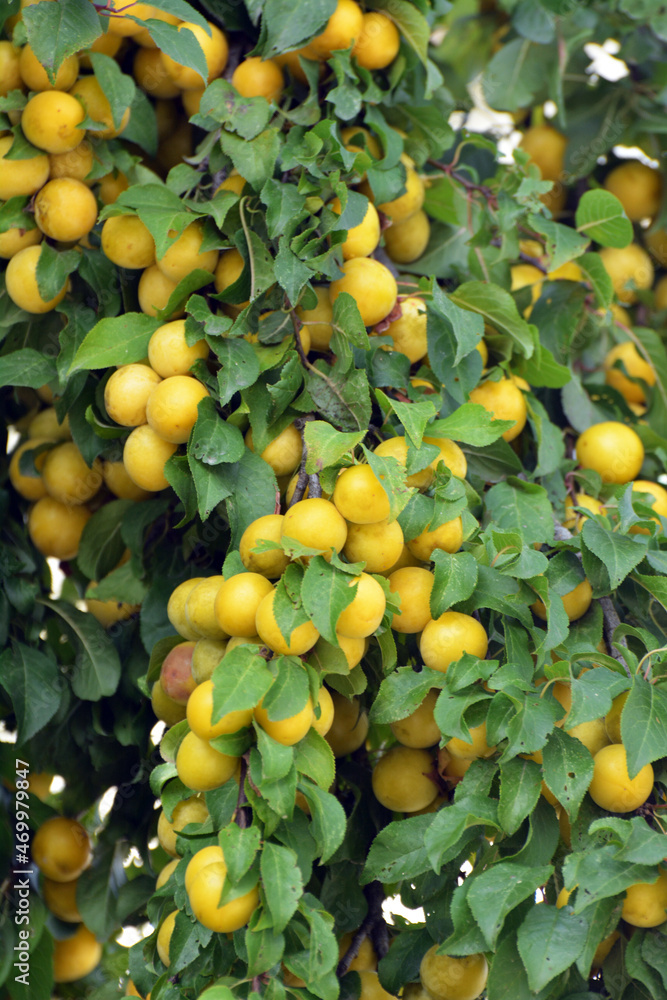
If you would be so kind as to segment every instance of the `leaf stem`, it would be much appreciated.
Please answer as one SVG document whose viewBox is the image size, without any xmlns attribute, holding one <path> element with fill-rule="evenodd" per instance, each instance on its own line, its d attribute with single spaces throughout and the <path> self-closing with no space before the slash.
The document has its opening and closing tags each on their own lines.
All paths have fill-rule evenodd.
<svg viewBox="0 0 667 1000">
<path fill-rule="evenodd" d="M 255 265 L 250 238 L 250 234 L 245 216 L 244 205 L 245 198 L 241 198 L 239 205 L 240 218 L 246 241 L 250 270 L 250 276 L 251 284 L 249 298 L 251 302 L 255 298 Z"/>
</svg>

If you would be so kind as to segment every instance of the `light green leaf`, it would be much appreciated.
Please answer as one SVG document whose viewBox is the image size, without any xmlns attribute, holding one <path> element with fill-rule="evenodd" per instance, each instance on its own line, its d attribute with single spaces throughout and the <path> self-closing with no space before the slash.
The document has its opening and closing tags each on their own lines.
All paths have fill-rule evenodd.
<svg viewBox="0 0 667 1000">
<path fill-rule="evenodd" d="M 454 412 L 447 417 L 436 420 L 427 428 L 429 437 L 444 437 L 477 447 L 482 447 L 492 444 L 501 438 L 503 433 L 514 425 L 514 421 L 495 420 L 490 412 L 478 403 L 466 402 L 456 408 Z"/>
<path fill-rule="evenodd" d="M 632 242 L 633 236 L 632 224 L 628 218 L 619 199 L 608 191 L 600 188 L 585 192 L 579 200 L 575 216 L 577 230 L 603 246 L 622 248 Z"/>
<path fill-rule="evenodd" d="M 82 369 L 99 369 L 136 362 L 146 357 L 149 340 L 156 329 L 161 325 L 159 320 L 142 313 L 134 313 L 130 312 L 118 317 L 102 318 L 85 337 L 76 354 L 69 374 Z"/>
<path fill-rule="evenodd" d="M 296 910 L 303 888 L 302 876 L 297 863 L 297 856 L 290 848 L 270 842 L 265 844 L 261 853 L 260 868 L 264 893 L 268 909 L 272 918 L 274 932 L 279 933 L 284 929 Z"/>
<path fill-rule="evenodd" d="M 61 0 L 53 4 L 35 4 L 22 13 L 22 21 L 25 26 L 29 43 L 37 58 L 47 70 L 51 80 L 55 82 L 55 75 L 65 59 L 83 49 L 87 49 L 102 33 L 100 18 L 94 6 L 87 0 Z"/>
</svg>

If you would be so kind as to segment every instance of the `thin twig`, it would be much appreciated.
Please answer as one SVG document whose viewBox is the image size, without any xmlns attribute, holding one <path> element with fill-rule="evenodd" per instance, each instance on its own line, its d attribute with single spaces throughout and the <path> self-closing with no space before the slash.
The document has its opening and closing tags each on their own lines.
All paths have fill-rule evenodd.
<svg viewBox="0 0 667 1000">
<path fill-rule="evenodd" d="M 368 902 L 368 912 L 363 922 L 354 935 L 349 947 L 340 960 L 336 970 L 336 975 L 340 980 L 348 971 L 351 964 L 356 957 L 365 938 L 370 936 L 379 960 L 387 953 L 389 947 L 388 928 L 383 913 L 382 907 L 385 897 L 384 889 L 381 883 L 375 880 L 365 887 L 364 892 Z"/>
<path fill-rule="evenodd" d="M 349 404 L 344 398 L 335 384 L 328 376 L 309 361 L 304 351 L 300 336 L 301 321 L 293 308 L 291 314 L 294 331 L 296 348 L 301 361 L 308 370 L 322 379 L 341 404 L 349 413 L 354 419 L 359 430 L 363 429 L 360 423 L 357 415 Z"/>
<path fill-rule="evenodd" d="M 309 497 L 322 498 L 322 490 L 319 477 L 316 473 L 312 474 L 307 473 L 306 468 L 308 453 L 304 432 L 306 422 L 314 419 L 314 414 L 309 414 L 305 416 L 298 418 L 294 421 L 295 426 L 300 433 L 302 438 L 302 457 L 296 485 L 294 492 L 289 504 L 289 507 L 302 500 L 307 488 Z"/>
<path fill-rule="evenodd" d="M 493 207 L 497 207 L 497 199 L 495 194 L 488 186 L 476 183 L 470 180 L 462 174 L 454 170 L 454 164 L 443 164 L 430 157 L 427 161 L 430 165 L 441 171 L 460 184 L 468 191 L 476 191 L 484 195 L 484 196 Z"/>
<path fill-rule="evenodd" d="M 247 813 L 243 807 L 247 803 L 247 799 L 244 788 L 248 765 L 246 755 L 242 755 L 240 763 L 239 786 L 239 790 L 236 807 L 232 818 L 241 829 L 245 829 L 249 825 Z"/>
<path fill-rule="evenodd" d="M 255 296 L 255 268 L 249 230 L 245 219 L 244 204 L 244 198 L 241 198 L 239 205 L 240 218 L 245 237 L 248 250 L 248 255 L 250 270 L 250 280 L 251 284 L 249 298 L 251 302 Z"/>
<path fill-rule="evenodd" d="M 632 679 L 632 674 L 625 659 L 622 655 L 613 645 L 613 639 L 615 631 L 621 624 L 620 619 L 613 604 L 610 597 L 605 596 L 598 599 L 601 608 L 603 613 L 605 641 L 611 656 L 617 660 L 624 668 L 629 679 Z M 620 645 L 627 645 L 627 640 L 623 637 L 620 641 Z"/>
</svg>

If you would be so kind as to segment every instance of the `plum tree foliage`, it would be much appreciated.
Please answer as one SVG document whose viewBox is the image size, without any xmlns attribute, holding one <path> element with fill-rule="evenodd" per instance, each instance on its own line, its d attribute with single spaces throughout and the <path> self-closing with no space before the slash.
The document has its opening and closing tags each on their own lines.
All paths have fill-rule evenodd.
<svg viewBox="0 0 667 1000">
<path fill-rule="evenodd" d="M 23 904 L 10 876 L 0 904 L 0 997 L 21 1000 L 150 996 L 152 1000 L 374 1000 L 399 995 L 416 1000 L 667 1000 L 667 473 L 667 216 L 663 167 L 667 18 L 659 0 L 291 0 L 107 0 L 6 0 L 0 11 L 0 393 L 3 419 L 0 673 L 2 861 L 30 879 L 30 932 L 26 945 L 18 919 Z M 16 978 L 13 963 L 18 949 L 29 948 L 30 984 Z"/>
</svg>

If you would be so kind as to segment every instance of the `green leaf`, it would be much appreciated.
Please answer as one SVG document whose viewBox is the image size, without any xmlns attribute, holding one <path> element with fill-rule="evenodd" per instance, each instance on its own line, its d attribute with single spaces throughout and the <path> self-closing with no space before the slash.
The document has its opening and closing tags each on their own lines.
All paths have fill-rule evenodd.
<svg viewBox="0 0 667 1000">
<path fill-rule="evenodd" d="M 150 18 L 146 22 L 146 27 L 157 47 L 171 57 L 180 64 L 190 67 L 198 73 L 202 79 L 203 86 L 207 85 L 208 71 L 205 55 L 199 42 L 193 33 L 188 29 L 179 31 L 176 25 L 172 25 L 156 19 Z M 199 12 L 191 8 L 187 21 L 192 22 L 200 22 Z"/>
<path fill-rule="evenodd" d="M 470 837 L 467 832 L 471 827 L 492 825 L 499 827 L 497 802 L 479 794 L 467 796 L 432 816 L 432 823 L 424 832 L 424 844 L 430 864 L 436 872 L 443 864 L 457 856 Z"/>
<path fill-rule="evenodd" d="M 445 678 L 441 671 L 435 671 L 425 666 L 419 673 L 408 666 L 399 668 L 383 680 L 371 707 L 370 718 L 373 723 L 391 723 L 405 718 L 418 708 L 430 690 L 444 686 Z"/>
<path fill-rule="evenodd" d="M 571 821 L 576 819 L 581 804 L 593 777 L 593 759 L 589 751 L 575 738 L 570 736 L 558 728 L 554 728 L 543 750 L 543 766 L 545 783 L 566 810 Z"/>
<path fill-rule="evenodd" d="M 429 856 L 424 841 L 424 835 L 434 820 L 432 813 L 423 816 L 411 817 L 386 825 L 378 834 L 371 845 L 361 878 L 361 884 L 367 884 L 376 879 L 382 882 L 389 883 L 416 877 L 430 868 Z"/>
<path fill-rule="evenodd" d="M 54 358 L 31 348 L 23 348 L 1 357 L 0 387 L 9 386 L 27 386 L 33 388 L 39 388 L 57 377 L 56 363 Z"/>
<path fill-rule="evenodd" d="M 136 88 L 134 78 L 122 72 L 116 60 L 101 53 L 91 52 L 90 57 L 95 75 L 110 105 L 113 123 L 115 130 L 120 127 L 123 116 L 134 100 Z"/>
<path fill-rule="evenodd" d="M 380 10 L 395 23 L 401 36 L 414 50 L 425 65 L 426 62 L 430 30 L 428 22 L 422 13 L 414 5 L 406 0 L 371 0 L 367 6 L 371 9 Z"/>
<path fill-rule="evenodd" d="M 136 362 L 146 357 L 149 341 L 154 331 L 161 325 L 160 320 L 141 313 L 129 313 L 116 317 L 101 319 L 85 337 L 75 356 L 69 374 L 82 369 L 99 369 Z"/>
<path fill-rule="evenodd" d="M 89 614 L 79 611 L 62 601 L 42 600 L 43 604 L 62 618 L 67 630 L 78 648 L 76 666 L 71 676 L 72 689 L 78 698 L 89 701 L 98 701 L 103 697 L 115 694 L 121 675 L 121 664 L 116 648 L 99 623 Z"/>
<path fill-rule="evenodd" d="M 477 583 L 478 575 L 478 562 L 470 552 L 448 553 L 442 550 L 434 550 L 431 557 L 434 564 L 434 581 L 430 599 L 431 614 L 434 619 L 438 617 L 454 604 L 467 599 L 473 594 Z"/>
<path fill-rule="evenodd" d="M 414 402 L 404 403 L 387 396 L 380 389 L 375 389 L 376 396 L 386 410 L 393 410 L 403 427 L 408 441 L 417 449 L 421 446 L 423 437 L 427 430 L 427 426 L 436 415 L 436 407 L 430 399 L 426 399 Z M 432 427 L 428 427 L 429 435 Z"/>
<path fill-rule="evenodd" d="M 500 764 L 501 780 L 499 798 L 498 817 L 505 831 L 510 835 L 516 832 L 523 821 L 534 809 L 541 793 L 542 774 L 540 766 L 533 761 L 521 757 L 517 757 Z"/>
<path fill-rule="evenodd" d="M 58 710 L 66 683 L 52 654 L 48 656 L 15 640 L 0 656 L 0 683 L 9 697 L 16 717 L 19 742 L 26 742 L 46 725 Z"/>
<path fill-rule="evenodd" d="M 633 676 L 633 683 L 621 714 L 621 734 L 627 757 L 628 776 L 632 779 L 647 764 L 667 756 L 667 691 L 643 679 L 638 673 Z"/>
<path fill-rule="evenodd" d="M 27 196 L 15 196 L 4 202 L 0 208 L 0 233 L 4 233 L 13 228 L 16 228 L 28 231 L 36 227 L 34 216 L 25 210 L 30 200 Z"/>
<path fill-rule="evenodd" d="M 486 494 L 485 501 L 488 517 L 501 529 L 519 532 L 527 545 L 537 542 L 550 544 L 553 540 L 553 518 L 551 505 L 545 489 L 539 485 L 526 482 L 513 476 L 509 476 L 506 481 L 493 486 Z"/>
<path fill-rule="evenodd" d="M 625 578 L 643 559 L 646 551 L 643 545 L 634 540 L 639 536 L 625 536 L 606 528 L 593 518 L 587 518 L 581 531 L 582 547 L 582 560 L 585 573 L 592 585 L 594 597 L 602 596 L 618 588 Z"/>
<path fill-rule="evenodd" d="M 620 693 L 628 688 L 629 683 L 625 676 L 611 671 L 604 666 L 600 666 L 581 675 L 571 682 L 572 705 L 567 717 L 567 728 L 571 729 L 580 724 L 605 716 L 611 708 L 613 699 Z"/>
<path fill-rule="evenodd" d="M 532 214 L 528 217 L 530 227 L 545 237 L 545 247 L 550 259 L 549 271 L 553 271 L 582 254 L 588 246 L 590 241 L 587 237 L 581 235 L 568 226 L 547 219 L 542 215 Z"/>
<path fill-rule="evenodd" d="M 130 604 L 141 604 L 147 590 L 147 585 L 135 576 L 131 562 L 127 562 L 104 577 L 95 589 L 85 596 L 102 601 L 113 600 L 121 603 L 126 602 Z"/>
<path fill-rule="evenodd" d="M 648 864 L 661 864 L 664 860 L 664 848 L 663 833 L 650 828 L 644 818 L 640 816 L 635 816 L 630 819 L 622 819 L 616 816 L 606 816 L 591 823 L 589 827 L 589 833 L 594 834 L 600 832 L 607 835 L 605 841 L 619 845 L 617 856 L 631 863 Z"/>
<path fill-rule="evenodd" d="M 351 586 L 353 579 L 350 575 L 337 569 L 321 556 L 316 556 L 310 560 L 304 575 L 301 594 L 304 609 L 320 634 L 332 644 L 337 645 L 336 626 L 338 619 L 343 610 L 351 604 L 355 597 L 357 586 Z"/>
<path fill-rule="evenodd" d="M 270 57 L 298 48 L 314 36 L 319 35 L 336 8 L 335 0 L 267 0 L 262 13 L 262 24 L 267 33 L 262 50 L 263 56 Z"/>
<path fill-rule="evenodd" d="M 509 861 L 493 865 L 474 878 L 467 895 L 468 904 L 485 938 L 490 951 L 495 948 L 498 936 L 509 913 L 527 898 L 532 897 L 537 889 L 551 877 L 554 868 L 550 865 L 533 868 Z"/>
<path fill-rule="evenodd" d="M 287 847 L 272 843 L 266 843 L 261 853 L 260 868 L 264 893 L 267 906 L 273 921 L 273 931 L 279 933 L 285 928 L 295 912 L 303 889 L 303 883 L 295 852 Z"/>
<path fill-rule="evenodd" d="M 582 271 L 591 283 L 595 297 L 596 305 L 601 308 L 608 308 L 613 299 L 613 287 L 611 279 L 598 253 L 586 253 L 576 261 Z"/>
<path fill-rule="evenodd" d="M 518 352 L 529 358 L 534 350 L 534 342 L 530 326 L 520 315 L 515 302 L 511 295 L 499 286 L 483 282 L 471 281 L 461 285 L 449 296 L 455 304 L 473 311 L 481 315 L 486 323 L 492 327 L 500 334 L 504 334 L 511 338 Z"/>
<path fill-rule="evenodd" d="M 238 428 L 224 420 L 218 413 L 214 400 L 210 397 L 205 397 L 198 405 L 198 415 L 189 445 L 189 450 L 196 458 L 206 465 L 216 465 L 224 463 L 237 463 L 243 455 L 245 447 L 242 435 Z"/>
<path fill-rule="evenodd" d="M 177 195 L 164 185 L 159 183 L 136 184 L 121 193 L 112 207 L 108 207 L 102 214 L 102 218 L 112 214 L 122 214 L 122 208 L 133 209 L 149 230 L 156 244 L 156 256 L 160 260 L 189 224 L 196 220 L 197 216 L 186 210 L 184 203 Z M 171 301 L 167 304 L 171 307 Z"/>
<path fill-rule="evenodd" d="M 272 177 L 281 146 L 280 135 L 276 127 L 266 129 L 253 139 L 249 141 L 231 134 L 223 130 L 220 140 L 222 151 L 231 159 L 234 166 L 237 170 L 253 188 L 259 189 Z"/>
<path fill-rule="evenodd" d="M 312 726 L 308 733 L 296 746 L 295 762 L 297 771 L 308 776 L 323 790 L 329 789 L 334 780 L 335 774 L 335 760 L 331 748 L 327 742 Z"/>
<path fill-rule="evenodd" d="M 478 447 L 484 447 L 497 441 L 507 429 L 513 426 L 514 421 L 495 420 L 490 412 L 478 403 L 467 402 L 460 405 L 450 416 L 434 421 L 428 428 L 428 437 L 444 437 Z"/>
<path fill-rule="evenodd" d="M 406 486 L 406 470 L 395 458 L 378 456 L 363 445 L 363 451 L 369 465 L 381 484 L 389 500 L 390 511 L 389 520 L 395 520 L 398 515 L 404 508 L 415 491 L 413 488 Z"/>
<path fill-rule="evenodd" d="M 263 700 L 263 708 L 267 711 L 270 721 L 278 721 L 292 717 L 306 706 L 310 692 L 309 677 L 299 657 L 281 656 L 271 660 L 271 668 L 275 673 L 275 678 L 271 687 Z"/>
<path fill-rule="evenodd" d="M 252 865 L 261 843 L 261 832 L 258 826 L 252 826 L 246 829 L 242 829 L 234 822 L 228 824 L 219 832 L 219 843 L 223 851 L 228 876 L 231 882 L 236 883 L 248 872 Z"/>
<path fill-rule="evenodd" d="M 303 433 L 307 451 L 306 470 L 308 474 L 320 473 L 324 468 L 334 465 L 357 446 L 363 439 L 366 433 L 362 430 L 348 433 L 338 431 L 325 421 L 315 420 L 306 422 Z"/>
<path fill-rule="evenodd" d="M 246 933 L 247 963 L 247 973 L 249 977 L 254 977 L 267 972 L 281 961 L 284 953 L 285 943 L 284 936 L 266 928 L 262 925 L 254 929 L 249 927 Z M 273 980 L 274 988 L 267 990 L 267 996 L 271 993 L 286 996 L 283 988 L 277 984 L 277 980 Z"/>
<path fill-rule="evenodd" d="M 505 44 L 497 51 L 486 65 L 482 77 L 482 86 L 485 99 L 490 107 L 499 110 L 515 111 L 522 107 L 532 106 L 543 92 L 546 97 L 546 83 L 549 77 L 550 50 L 544 46 L 536 44 L 527 39 L 518 37 Z"/>
<path fill-rule="evenodd" d="M 348 371 L 330 368 L 324 360 L 318 359 L 313 366 L 315 370 L 309 369 L 306 374 L 306 387 L 320 415 L 342 430 L 355 431 L 362 429 L 366 432 L 371 412 L 371 404 L 367 377 L 365 371 L 352 369 Z"/>
<path fill-rule="evenodd" d="M 277 483 L 272 469 L 260 456 L 246 449 L 241 460 L 237 463 L 223 467 L 230 487 L 230 496 L 226 503 L 232 536 L 229 547 L 238 547 L 242 533 L 251 522 L 260 516 L 274 512 L 277 493 Z"/>
<path fill-rule="evenodd" d="M 279 284 L 284 290 L 290 302 L 296 302 L 303 289 L 312 277 L 312 272 L 290 248 L 288 236 L 282 235 L 279 240 L 278 252 L 274 261 L 274 274 Z"/>
<path fill-rule="evenodd" d="M 105 505 L 95 512 L 85 526 L 81 538 L 77 559 L 77 563 L 82 572 L 91 580 L 99 581 L 116 567 L 124 552 L 125 544 L 121 534 L 121 527 L 124 518 L 133 505 L 132 500 L 115 500 Z"/>
<path fill-rule="evenodd" d="M 523 964 L 517 949 L 516 938 L 514 934 L 510 934 L 500 941 L 494 954 L 488 978 L 487 987 L 488 1000 L 544 1000 L 551 991 L 546 989 L 536 994 L 531 990 Z M 568 1000 L 576 1000 L 576 998 L 568 998 Z"/>
<path fill-rule="evenodd" d="M 59 0 L 59 2 L 48 6 L 37 4 L 22 17 L 27 33 L 29 43 L 35 55 L 45 68 L 53 83 L 58 69 L 65 59 L 83 49 L 87 49 L 102 33 L 101 23 L 95 7 L 86 0 Z"/>
<path fill-rule="evenodd" d="M 217 375 L 220 406 L 225 406 L 231 399 L 235 392 L 253 385 L 259 376 L 260 368 L 257 355 L 251 344 L 244 339 L 223 339 L 213 345 L 213 349 L 221 363 L 221 368 Z"/>
<path fill-rule="evenodd" d="M 270 687 L 274 679 L 264 659 L 256 651 L 258 647 L 243 645 L 232 650 L 215 669 L 212 676 L 213 686 L 213 719 L 217 720 L 232 711 L 245 710 L 255 707 Z"/>
<path fill-rule="evenodd" d="M 227 125 L 230 130 L 237 133 L 245 139 L 250 140 L 254 138 L 265 129 L 271 117 L 271 109 L 267 100 L 262 97 L 249 98 L 240 96 L 231 83 L 223 79 L 216 79 L 207 87 L 201 99 L 199 111 L 191 120 L 196 124 L 200 121 L 203 126 L 206 118 L 212 118 L 219 123 Z"/>
<path fill-rule="evenodd" d="M 322 864 L 329 860 L 341 844 L 345 835 L 346 823 L 345 813 L 341 805 L 333 795 L 308 782 L 300 781 L 298 787 L 308 801 L 311 812 L 311 832 L 317 844 Z"/>
<path fill-rule="evenodd" d="M 236 465 L 226 465 L 212 466 L 200 461 L 189 451 L 187 459 L 190 473 L 195 489 L 197 501 L 197 507 L 201 520 L 205 521 L 219 504 L 231 496 L 233 492 L 228 471 Z M 174 461 L 178 456 L 173 456 L 170 462 Z"/>
<path fill-rule="evenodd" d="M 531 989 L 536 993 L 572 964 L 581 953 L 585 943 L 588 926 L 588 921 L 584 914 L 575 914 L 568 908 L 559 909 L 553 906 L 535 905 L 528 913 L 518 931 L 517 940 L 518 949 L 524 964 Z"/>
<path fill-rule="evenodd" d="M 619 199 L 609 191 L 599 188 L 585 192 L 579 200 L 575 215 L 575 223 L 578 231 L 603 246 L 623 248 L 633 241 L 633 225 L 627 217 Z"/>
<path fill-rule="evenodd" d="M 565 858 L 563 865 L 563 875 L 566 887 L 573 888 L 578 885 L 577 896 L 574 908 L 579 913 L 598 900 L 622 894 L 630 885 L 640 882 L 653 882 L 657 877 L 657 867 L 647 864 L 631 863 L 623 858 L 618 858 L 618 845 L 607 845 L 593 849 L 574 851 Z"/>
<path fill-rule="evenodd" d="M 368 350 L 371 344 L 356 301 L 348 292 L 342 292 L 337 297 L 333 305 L 333 314 L 332 318 L 334 330 L 341 330 L 346 341 L 352 346 Z"/>
</svg>

